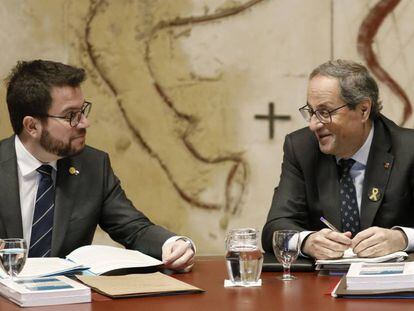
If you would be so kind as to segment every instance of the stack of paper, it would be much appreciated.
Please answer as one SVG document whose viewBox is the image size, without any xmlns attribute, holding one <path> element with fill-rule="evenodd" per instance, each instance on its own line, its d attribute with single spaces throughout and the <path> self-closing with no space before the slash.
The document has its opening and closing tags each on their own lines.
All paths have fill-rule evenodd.
<svg viewBox="0 0 414 311">
<path fill-rule="evenodd" d="M 346 276 L 346 285 L 348 290 L 383 290 L 406 289 L 414 289 L 414 262 L 407 262 L 405 263 L 357 263 L 351 264 L 350 268 Z"/>
<path fill-rule="evenodd" d="M 0 294 L 17 304 L 24 307 L 35 306 L 52 305 L 89 302 L 91 301 L 91 293 L 90 288 L 83 285 L 75 281 L 63 276 L 58 276 L 54 277 L 37 278 L 25 279 L 18 279 L 14 280 L 8 279 L 4 279 L 0 280 Z"/>
<path fill-rule="evenodd" d="M 350 251 L 345 253 L 343 257 L 339 259 L 323 260 L 316 260 L 316 270 L 327 272 L 330 274 L 345 274 L 349 268 L 352 263 L 372 263 L 395 262 L 400 262 L 408 257 L 408 253 L 400 251 L 390 254 L 384 256 L 368 258 L 364 257 L 358 257 Z"/>
<path fill-rule="evenodd" d="M 23 270 L 19 273 L 18 278 L 35 278 L 45 276 L 49 276 L 67 274 L 73 274 L 76 272 L 84 270 L 90 268 L 79 264 L 75 263 L 71 261 L 60 258 L 54 257 L 46 257 L 42 258 L 27 258 Z M 0 278 L 7 278 L 7 276 L 3 269 L 0 269 Z"/>
</svg>

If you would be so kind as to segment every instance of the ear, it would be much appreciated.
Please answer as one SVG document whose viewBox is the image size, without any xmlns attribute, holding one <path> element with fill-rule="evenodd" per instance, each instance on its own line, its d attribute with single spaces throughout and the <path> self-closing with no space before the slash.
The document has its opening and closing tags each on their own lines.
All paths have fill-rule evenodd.
<svg viewBox="0 0 414 311">
<path fill-rule="evenodd" d="M 360 110 L 362 114 L 363 121 L 367 121 L 369 118 L 372 106 L 372 104 L 370 100 L 368 98 L 360 103 Z"/>
<path fill-rule="evenodd" d="M 23 127 L 23 132 L 26 132 L 29 137 L 35 138 L 40 137 L 42 130 L 42 125 L 39 119 L 35 118 L 31 116 L 25 116 L 22 123 Z"/>
</svg>

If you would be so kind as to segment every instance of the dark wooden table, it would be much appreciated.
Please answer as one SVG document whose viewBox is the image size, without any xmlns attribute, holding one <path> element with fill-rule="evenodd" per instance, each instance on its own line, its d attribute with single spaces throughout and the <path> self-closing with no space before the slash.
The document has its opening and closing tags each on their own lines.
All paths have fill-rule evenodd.
<svg viewBox="0 0 414 311">
<path fill-rule="evenodd" d="M 220 257 L 199 257 L 192 273 L 174 275 L 176 278 L 206 290 L 203 294 L 194 294 L 170 296 L 121 299 L 113 300 L 101 295 L 93 293 L 93 303 L 30 308 L 25 310 L 51 310 L 102 311 L 106 310 L 121 311 L 134 311 L 141 310 L 160 311 L 164 310 L 177 311 L 193 310 L 197 311 L 208 310 L 218 311 L 227 310 L 261 310 L 287 310 L 291 311 L 298 310 L 310 310 L 314 311 L 329 310 L 371 311 L 376 310 L 414 310 L 414 301 L 409 299 L 335 299 L 330 296 L 330 291 L 340 278 L 317 276 L 316 272 L 302 273 L 293 273 L 299 279 L 289 282 L 282 282 L 275 277 L 282 273 L 262 272 L 262 287 L 250 288 L 223 288 L 223 282 L 227 275 L 224 259 Z M 0 311 L 22 310 L 21 308 L 3 298 L 0 298 Z"/>
</svg>

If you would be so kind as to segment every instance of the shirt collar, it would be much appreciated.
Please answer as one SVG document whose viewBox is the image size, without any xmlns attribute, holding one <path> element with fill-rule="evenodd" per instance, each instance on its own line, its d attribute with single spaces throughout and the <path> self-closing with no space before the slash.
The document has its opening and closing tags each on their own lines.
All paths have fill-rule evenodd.
<svg viewBox="0 0 414 311">
<path fill-rule="evenodd" d="M 46 164 L 41 162 L 32 155 L 25 147 L 17 135 L 15 137 L 15 147 L 17 162 L 18 166 L 23 177 L 24 177 L 32 173 L 40 166 Z M 49 163 L 46 163 L 51 166 L 52 166 L 55 171 L 57 170 L 57 161 L 53 161 Z"/>
<path fill-rule="evenodd" d="M 374 124 L 372 124 L 372 126 L 368 136 L 361 148 L 353 155 L 350 157 L 353 159 L 357 162 L 365 166 L 367 162 L 371 145 L 372 143 L 374 131 Z M 341 158 L 337 157 L 336 158 L 337 164 Z"/>
</svg>

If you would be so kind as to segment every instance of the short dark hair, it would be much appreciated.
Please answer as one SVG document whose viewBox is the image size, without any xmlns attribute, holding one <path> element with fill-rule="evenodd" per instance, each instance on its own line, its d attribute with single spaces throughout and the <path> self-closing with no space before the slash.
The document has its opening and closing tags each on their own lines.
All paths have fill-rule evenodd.
<svg viewBox="0 0 414 311">
<path fill-rule="evenodd" d="M 44 60 L 34 60 L 32 61 L 19 61 L 16 66 L 12 69 L 11 73 L 6 80 L 7 92 L 7 102 L 10 119 L 11 124 L 15 134 L 21 134 L 23 127 L 23 119 L 27 116 L 43 116 L 47 114 L 52 103 L 51 88 L 56 87 L 68 86 L 77 87 L 87 78 L 84 69 L 57 62 Z"/>
<path fill-rule="evenodd" d="M 350 109 L 354 109 L 361 101 L 369 99 L 372 104 L 370 115 L 371 120 L 376 119 L 379 115 L 382 108 L 381 102 L 379 99 L 379 92 L 377 83 L 370 74 L 366 67 L 358 63 L 352 61 L 339 59 L 337 60 L 332 60 L 322 64 L 312 71 L 309 77 L 309 80 L 318 75 L 336 78 L 338 80 L 340 87 L 340 98 L 348 105 Z"/>
</svg>

